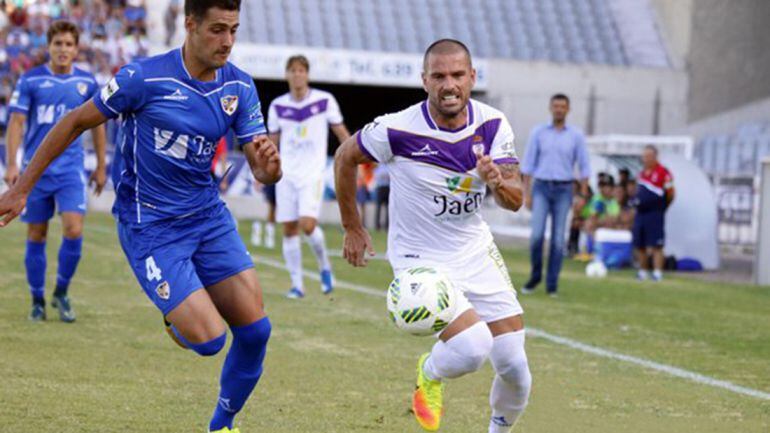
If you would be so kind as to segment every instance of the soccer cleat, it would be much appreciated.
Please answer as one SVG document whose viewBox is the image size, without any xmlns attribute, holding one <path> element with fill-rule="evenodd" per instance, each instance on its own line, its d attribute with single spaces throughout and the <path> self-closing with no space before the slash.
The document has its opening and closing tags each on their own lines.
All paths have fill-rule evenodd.
<svg viewBox="0 0 770 433">
<path fill-rule="evenodd" d="M 330 294 L 333 290 L 333 278 L 331 270 L 321 270 L 320 274 L 321 286 L 323 295 Z"/>
<path fill-rule="evenodd" d="M 71 307 L 69 299 L 67 296 L 57 296 L 55 295 L 52 300 L 51 305 L 54 308 L 58 309 L 59 313 L 59 317 L 62 322 L 69 323 L 73 323 L 76 319 L 74 311 Z"/>
<path fill-rule="evenodd" d="M 418 362 L 418 374 L 416 388 L 413 395 L 412 409 L 417 421 L 424 430 L 431 431 L 435 431 L 439 430 L 441 417 L 443 413 L 443 392 L 444 384 L 440 381 L 431 379 L 426 376 L 423 369 L 424 363 L 429 356 L 429 353 L 425 353 L 420 358 Z"/>
<path fill-rule="evenodd" d="M 240 430 L 237 428 L 229 429 L 231 428 L 225 427 L 222 429 L 221 429 L 214 431 L 209 431 L 209 433 L 240 433 Z"/>
<path fill-rule="evenodd" d="M 299 299 L 304 298 L 305 295 L 303 291 L 295 287 L 293 287 L 287 292 L 286 297 L 290 299 Z"/>
<path fill-rule="evenodd" d="M 46 313 L 45 306 L 40 304 L 33 304 L 32 308 L 29 315 L 29 320 L 36 322 L 46 321 Z"/>
</svg>

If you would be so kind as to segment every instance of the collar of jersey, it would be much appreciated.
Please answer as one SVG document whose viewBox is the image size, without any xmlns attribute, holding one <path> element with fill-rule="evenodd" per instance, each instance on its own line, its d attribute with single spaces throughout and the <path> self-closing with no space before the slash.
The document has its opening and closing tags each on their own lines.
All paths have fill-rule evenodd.
<svg viewBox="0 0 770 433">
<path fill-rule="evenodd" d="M 430 114 L 428 106 L 428 102 L 426 99 L 421 105 L 421 110 L 427 124 L 430 128 L 434 130 L 438 130 L 451 133 L 455 133 L 460 132 L 464 130 L 474 124 L 474 112 L 471 99 L 469 100 L 467 105 L 468 115 L 465 124 L 459 128 L 453 129 L 444 128 L 437 125 Z"/>
</svg>

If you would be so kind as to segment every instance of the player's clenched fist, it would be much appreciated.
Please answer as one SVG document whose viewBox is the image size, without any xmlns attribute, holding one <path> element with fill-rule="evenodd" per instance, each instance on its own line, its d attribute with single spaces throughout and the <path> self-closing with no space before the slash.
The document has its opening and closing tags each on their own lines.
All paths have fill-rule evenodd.
<svg viewBox="0 0 770 433">
<path fill-rule="evenodd" d="M 274 143 L 266 136 L 261 135 L 254 137 L 250 144 L 253 148 L 252 170 L 256 179 L 263 184 L 271 184 L 276 183 L 280 179 L 282 175 L 279 151 Z M 247 150 L 247 156 L 251 153 Z"/>
<path fill-rule="evenodd" d="M 1 195 L 0 196 L 0 227 L 4 227 L 22 212 L 26 204 L 26 194 L 21 193 L 12 188 Z"/>
<path fill-rule="evenodd" d="M 479 177 L 488 185 L 493 189 L 499 187 L 503 180 L 501 172 L 498 166 L 494 163 L 489 155 L 485 155 L 478 158 L 476 167 Z"/>
</svg>

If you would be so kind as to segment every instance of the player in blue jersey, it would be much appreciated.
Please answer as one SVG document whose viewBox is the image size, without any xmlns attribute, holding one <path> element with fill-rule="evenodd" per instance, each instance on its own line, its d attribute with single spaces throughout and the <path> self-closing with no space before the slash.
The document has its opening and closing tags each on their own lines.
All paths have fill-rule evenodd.
<svg viewBox="0 0 770 433">
<path fill-rule="evenodd" d="M 27 198 L 26 208 L 21 217 L 28 225 L 25 261 L 28 282 L 32 298 L 32 307 L 29 318 L 34 321 L 46 320 L 44 293 L 46 269 L 46 241 L 49 221 L 53 216 L 56 208 L 61 215 L 63 230 L 63 238 L 58 256 L 57 280 L 52 305 L 58 309 L 61 321 L 70 323 L 75 321 L 68 294 L 68 288 L 81 256 L 83 223 L 86 206 L 86 187 L 82 141 L 78 136 L 46 170 Z M 50 62 L 27 71 L 18 81 L 9 106 L 11 115 L 6 137 L 7 169 L 4 179 L 10 187 L 19 179 L 20 171 L 16 161 L 18 150 L 23 141 L 24 153 L 21 170 L 25 170 L 33 155 L 45 136 L 62 117 L 94 96 L 99 90 L 92 74 L 72 66 L 78 51 L 79 33 L 76 25 L 65 21 L 58 21 L 51 25 L 47 33 Z M 94 146 L 97 157 L 97 166 L 88 183 L 95 183 L 96 194 L 100 193 L 106 181 L 105 156 L 105 131 L 103 125 L 92 129 Z"/>
<path fill-rule="evenodd" d="M 120 242 L 131 267 L 143 290 L 163 315 L 176 342 L 202 356 L 212 356 L 224 348 L 226 337 L 225 321 L 231 330 L 233 341 L 223 365 L 218 402 L 209 425 L 210 432 L 234 432 L 233 422 L 260 378 L 271 326 L 263 307 L 262 293 L 253 263 L 209 172 L 217 141 L 232 127 L 241 144 L 256 180 L 267 185 L 277 182 L 282 174 L 277 148 L 267 137 L 256 88 L 250 76 L 227 62 L 239 23 L 240 0 L 186 0 L 185 7 L 186 40 L 182 48 L 124 66 L 93 100 L 65 116 L 49 133 L 18 182 L 0 198 L 0 228 L 20 213 L 31 189 L 46 167 L 80 132 L 122 115 L 125 138 L 121 146 L 124 168 L 119 181 L 114 209 Z"/>
</svg>

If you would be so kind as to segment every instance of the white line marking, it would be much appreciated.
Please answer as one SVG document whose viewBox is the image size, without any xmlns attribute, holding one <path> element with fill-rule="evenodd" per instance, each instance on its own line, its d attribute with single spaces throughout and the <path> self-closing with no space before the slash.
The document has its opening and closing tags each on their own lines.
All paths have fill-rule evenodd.
<svg viewBox="0 0 770 433">
<path fill-rule="evenodd" d="M 626 362 L 701 384 L 764 400 L 770 400 L 770 393 L 742 386 L 726 381 L 717 379 L 687 370 L 641 358 L 624 354 L 579 342 L 569 338 L 558 336 L 536 328 L 527 327 L 527 335 L 542 338 L 553 343 L 598 356 L 615 360 Z M 386 291 L 337 280 L 334 288 L 340 288 L 372 296 L 386 298 Z M 261 264 L 280 269 L 285 269 L 284 262 L 252 254 L 252 257 L 257 264 Z M 320 277 L 314 271 L 305 269 L 304 272 L 308 278 L 319 281 Z"/>
</svg>

